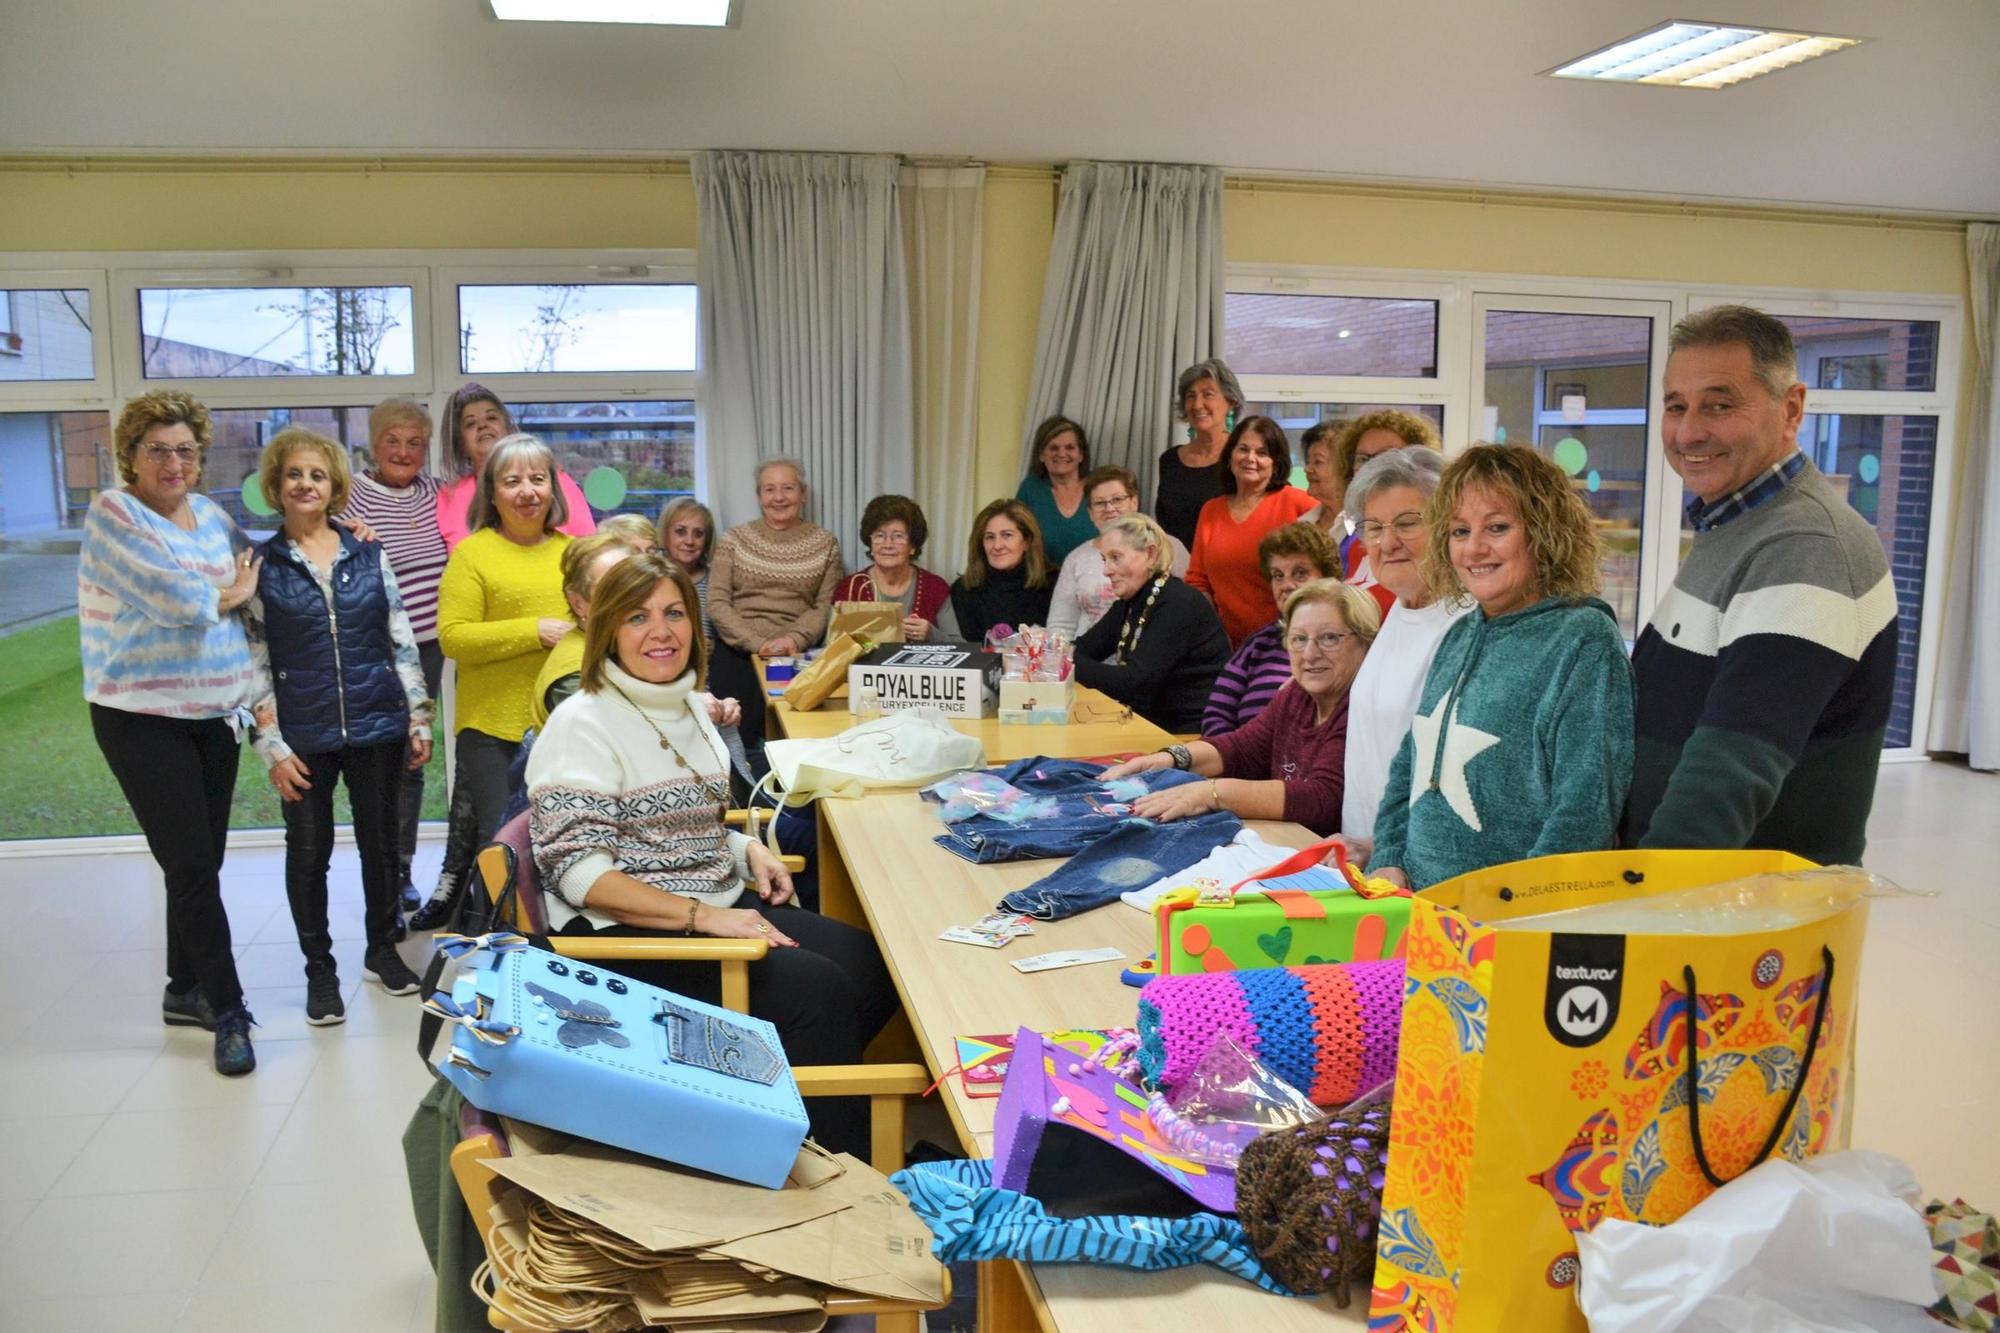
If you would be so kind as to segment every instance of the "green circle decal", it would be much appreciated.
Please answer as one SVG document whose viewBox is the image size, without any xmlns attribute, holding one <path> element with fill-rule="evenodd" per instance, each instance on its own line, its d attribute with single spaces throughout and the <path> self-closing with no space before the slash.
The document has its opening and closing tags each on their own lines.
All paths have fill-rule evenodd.
<svg viewBox="0 0 2000 1333">
<path fill-rule="evenodd" d="M 1553 450 L 1552 459 L 1568 475 L 1575 476 L 1584 470 L 1588 462 L 1588 452 L 1584 444 L 1572 435 L 1558 441 Z"/>
<path fill-rule="evenodd" d="M 253 514 L 264 517 L 274 516 L 277 511 L 264 495 L 260 477 L 256 472 L 244 478 L 241 491 L 241 498 L 244 508 Z"/>
<path fill-rule="evenodd" d="M 609 466 L 601 466 L 592 470 L 585 478 L 582 487 L 585 498 L 595 508 L 601 510 L 615 509 L 624 502 L 628 491 L 627 479 L 616 469 Z"/>
<path fill-rule="evenodd" d="M 1860 480 L 1865 484 L 1874 484 L 1878 482 L 1881 471 L 1881 465 L 1879 457 L 1874 454 L 1865 454 L 1860 458 L 1857 469 Z"/>
<path fill-rule="evenodd" d="M 1503 445 L 1507 442 L 1507 429 L 1503 426 L 1495 427 L 1493 443 Z"/>
<path fill-rule="evenodd" d="M 1591 469 L 1586 476 L 1586 487 L 1589 492 L 1596 493 L 1601 489 L 1602 481 L 1601 475 L 1597 469 Z"/>
</svg>

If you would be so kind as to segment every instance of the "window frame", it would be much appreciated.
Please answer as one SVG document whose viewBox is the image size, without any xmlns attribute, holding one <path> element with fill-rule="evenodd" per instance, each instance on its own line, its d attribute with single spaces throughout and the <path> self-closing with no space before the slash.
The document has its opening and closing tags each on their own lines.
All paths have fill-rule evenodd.
<svg viewBox="0 0 2000 1333">
<path fill-rule="evenodd" d="M 567 284 L 606 285 L 684 285 L 695 288 L 698 313 L 701 297 L 691 250 L 629 254 L 626 262 L 616 262 L 623 251 L 599 256 L 604 262 L 517 266 L 441 266 L 435 270 L 436 288 L 433 297 L 433 356 L 455 382 L 475 377 L 461 368 L 459 352 L 459 288 L 465 286 Z M 499 394 L 503 400 L 581 396 L 587 398 L 695 397 L 700 373 L 698 328 L 695 367 L 685 371 L 521 372 L 479 375 L 477 380 Z M 641 378 L 648 380 L 645 388 L 627 388 L 617 382 Z"/>
<path fill-rule="evenodd" d="M 102 268 L 15 266 L 8 264 L 0 267 L 0 290 L 86 290 L 92 310 L 90 325 L 92 375 L 90 379 L 62 380 L 0 380 L 0 411 L 47 411 L 95 409 L 116 398 L 106 274 Z"/>
</svg>

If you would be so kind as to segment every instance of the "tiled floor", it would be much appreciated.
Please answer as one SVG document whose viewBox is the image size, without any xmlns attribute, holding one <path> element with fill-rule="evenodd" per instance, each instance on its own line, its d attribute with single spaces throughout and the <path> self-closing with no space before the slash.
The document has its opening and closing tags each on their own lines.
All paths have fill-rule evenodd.
<svg viewBox="0 0 2000 1333">
<path fill-rule="evenodd" d="M 283 897 L 281 852 L 261 849 L 230 856 L 226 891 L 258 1029 L 259 1070 L 243 1080 L 222 1080 L 210 1070 L 208 1034 L 159 1025 L 161 912 L 156 870 L 144 855 L 0 860 L 0 895 L 9 905 L 10 928 L 0 935 L 0 1329 L 161 1331 L 429 1329 L 432 1287 L 402 1178 L 399 1135 L 428 1078 L 413 1053 L 416 1004 L 360 983 L 357 892 L 350 855 L 337 875 L 334 923 L 351 1016 L 343 1027 L 306 1028 L 298 958 Z M 1930 1192 L 2000 1207 L 2000 1061 L 1992 1056 L 1991 1018 L 2000 1002 L 2000 777 L 1935 763 L 1886 767 L 1871 828 L 1870 867 L 1930 896 L 1877 903 L 1864 965 L 1856 1144 L 1904 1156 Z"/>
</svg>

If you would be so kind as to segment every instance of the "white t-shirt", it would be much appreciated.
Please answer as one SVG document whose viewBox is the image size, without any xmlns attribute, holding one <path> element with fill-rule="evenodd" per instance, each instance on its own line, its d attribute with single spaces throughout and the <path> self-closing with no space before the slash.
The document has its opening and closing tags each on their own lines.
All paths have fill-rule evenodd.
<svg viewBox="0 0 2000 1333">
<path fill-rule="evenodd" d="M 1350 688 L 1344 771 L 1344 790 L 1341 832 L 1348 837 L 1370 838 L 1395 755 L 1412 723 L 1431 662 L 1441 640 L 1457 618 L 1473 608 L 1473 603 L 1452 606 L 1438 602 L 1413 610 L 1399 601 L 1389 612 Z"/>
</svg>

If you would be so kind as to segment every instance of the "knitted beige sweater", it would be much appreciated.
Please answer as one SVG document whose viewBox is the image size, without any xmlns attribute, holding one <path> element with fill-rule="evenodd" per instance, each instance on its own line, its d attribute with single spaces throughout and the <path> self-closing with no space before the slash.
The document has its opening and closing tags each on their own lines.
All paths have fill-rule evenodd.
<svg viewBox="0 0 2000 1333">
<path fill-rule="evenodd" d="M 844 573 L 837 541 L 829 531 L 807 521 L 779 531 L 760 518 L 727 530 L 717 542 L 709 577 L 707 609 L 718 637 L 743 652 L 754 653 L 765 641 L 782 634 L 797 635 L 801 649 L 819 643 L 829 622 L 832 596 Z"/>
</svg>

